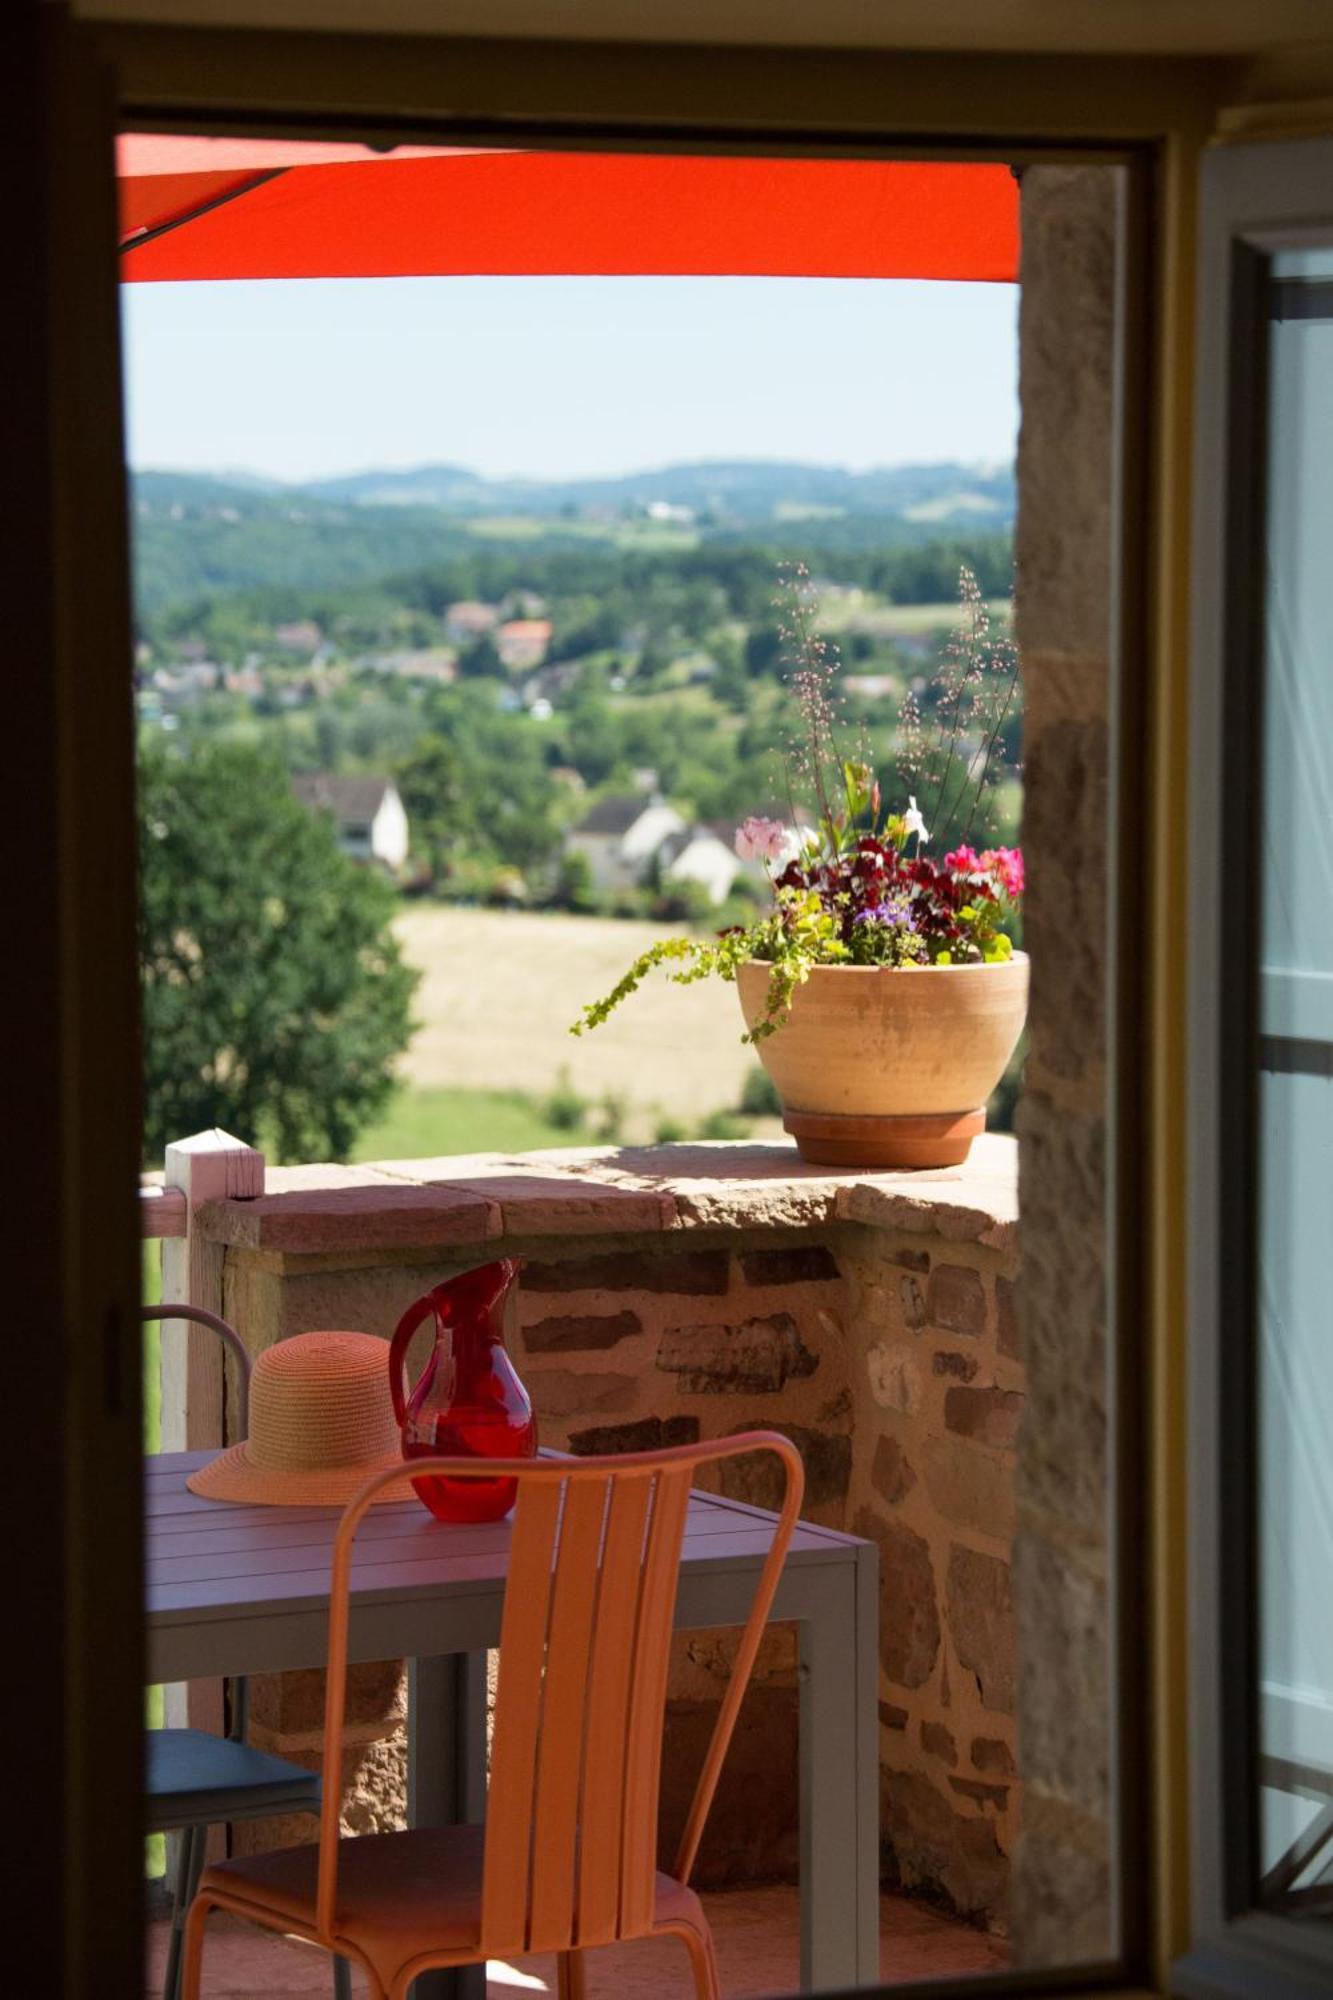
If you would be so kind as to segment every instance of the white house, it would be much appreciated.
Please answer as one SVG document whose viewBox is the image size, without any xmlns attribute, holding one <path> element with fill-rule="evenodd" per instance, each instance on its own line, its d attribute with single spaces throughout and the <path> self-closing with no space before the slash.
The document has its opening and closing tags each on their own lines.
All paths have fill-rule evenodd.
<svg viewBox="0 0 1333 2000">
<path fill-rule="evenodd" d="M 738 876 L 745 871 L 732 846 L 715 830 L 705 825 L 697 825 L 667 844 L 676 851 L 663 869 L 663 878 L 669 882 L 697 884 L 705 890 L 712 904 L 719 905 L 726 900 Z"/>
<path fill-rule="evenodd" d="M 409 853 L 409 822 L 394 782 L 384 777 L 314 773 L 297 775 L 292 781 L 296 797 L 311 810 L 323 810 L 333 818 L 340 848 L 354 860 L 377 863 L 394 872 L 403 865 Z"/>
<path fill-rule="evenodd" d="M 667 840 L 686 831 L 686 821 L 663 799 L 635 794 L 602 799 L 565 835 L 565 852 L 582 854 L 587 861 L 593 888 L 606 892 L 635 888 L 642 883 L 652 861 Z"/>
</svg>

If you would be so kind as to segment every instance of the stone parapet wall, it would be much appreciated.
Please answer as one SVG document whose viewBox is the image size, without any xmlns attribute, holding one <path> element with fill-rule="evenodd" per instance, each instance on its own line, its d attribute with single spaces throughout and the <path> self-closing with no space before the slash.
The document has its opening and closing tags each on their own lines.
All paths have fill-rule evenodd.
<svg viewBox="0 0 1333 2000">
<path fill-rule="evenodd" d="M 1008 1868 L 1019 1812 L 1009 1560 L 1017 1432 L 1025 1396 L 1012 1299 L 1016 1271 L 1015 1146 L 989 1138 L 967 1168 L 929 1174 L 838 1176 L 803 1167 L 790 1147 L 699 1146 L 273 1170 L 261 1199 L 217 1204 L 203 1220 L 224 1251 L 223 1304 L 254 1350 L 313 1327 L 390 1333 L 401 1311 L 428 1286 L 492 1254 L 523 1256 L 512 1353 L 537 1407 L 543 1441 L 583 1453 L 647 1448 L 763 1427 L 783 1430 L 803 1453 L 807 1517 L 872 1538 L 881 1554 L 881 1776 L 885 1877 L 999 1928 L 1007 1922 Z M 700 1880 L 718 1882 L 795 1877 L 797 1819 L 795 1635 L 779 1628 L 766 1640 L 701 1855 Z M 690 1632 L 675 1640 L 663 1789 L 663 1847 L 679 1829 L 729 1666 L 731 1634 Z M 351 1761 L 356 1828 L 394 1823 L 402 1804 L 398 1675 L 364 1668 Z M 297 1675 L 256 1684 L 255 1720 L 273 1748 L 317 1756 L 318 1675 Z M 773 1468 L 758 1457 L 718 1468 L 723 1491 L 761 1506 L 777 1503 Z"/>
</svg>

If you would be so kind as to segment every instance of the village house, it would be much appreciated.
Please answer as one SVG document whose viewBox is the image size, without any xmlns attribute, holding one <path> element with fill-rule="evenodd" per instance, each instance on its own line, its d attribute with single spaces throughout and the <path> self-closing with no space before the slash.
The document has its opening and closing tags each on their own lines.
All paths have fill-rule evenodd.
<svg viewBox="0 0 1333 2000">
<path fill-rule="evenodd" d="M 602 799 L 565 835 L 565 853 L 582 855 L 587 862 L 593 887 L 603 893 L 638 888 L 667 839 L 686 833 L 687 821 L 661 797 L 627 793 Z"/>
<path fill-rule="evenodd" d="M 739 876 L 745 871 L 728 836 L 731 829 L 700 824 L 665 842 L 662 851 L 662 880 L 673 885 L 696 885 L 705 891 L 712 905 L 718 906 L 726 900 Z"/>
<path fill-rule="evenodd" d="M 515 672 L 527 671 L 540 666 L 545 658 L 552 635 L 551 621 L 544 619 L 514 619 L 500 626 L 494 639 L 501 662 L 507 670 Z"/>
<path fill-rule="evenodd" d="M 323 634 L 319 625 L 311 619 L 299 619 L 278 624 L 274 629 L 274 642 L 284 651 L 300 657 L 311 658 L 317 653 L 323 641 Z"/>
<path fill-rule="evenodd" d="M 296 775 L 292 780 L 295 796 L 310 809 L 327 812 L 333 820 L 340 849 L 354 860 L 377 863 L 393 872 L 402 866 L 409 853 L 409 822 L 396 786 L 387 777 L 362 774 L 305 773 Z"/>
<path fill-rule="evenodd" d="M 461 600 L 448 605 L 444 614 L 444 633 L 446 640 L 455 645 L 471 644 L 493 632 L 501 619 L 497 606 L 474 600 Z"/>
</svg>

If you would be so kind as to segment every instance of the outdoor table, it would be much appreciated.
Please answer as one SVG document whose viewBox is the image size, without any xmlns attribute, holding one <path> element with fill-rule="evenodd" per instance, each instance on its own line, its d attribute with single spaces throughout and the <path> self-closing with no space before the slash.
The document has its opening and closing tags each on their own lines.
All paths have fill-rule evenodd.
<svg viewBox="0 0 1333 2000">
<path fill-rule="evenodd" d="M 772 1615 L 799 1627 L 801 1983 L 810 1992 L 878 1981 L 878 1575 L 874 1544 L 802 1521 L 795 1530 Z M 415 1826 L 479 1821 L 485 1816 L 486 1650 L 499 1644 L 510 1524 L 444 1525 L 412 1500 L 374 1507 L 358 1532 L 351 1581 L 348 1655 L 353 1662 L 405 1658 L 409 1661 L 409 1819 Z M 155 1683 L 322 1666 L 326 1656 L 329 1567 L 338 1508 L 246 1506 L 200 1498 L 186 1489 L 186 1477 L 213 1453 L 161 1454 L 146 1460 L 146 1579 L 149 1677 Z M 696 1492 L 688 1515 L 675 1615 L 677 1628 L 725 1627 L 744 1623 L 775 1517 L 738 1501 Z M 416 1981 L 416 2000 L 483 2000 L 484 1967 L 430 1974 Z"/>
</svg>

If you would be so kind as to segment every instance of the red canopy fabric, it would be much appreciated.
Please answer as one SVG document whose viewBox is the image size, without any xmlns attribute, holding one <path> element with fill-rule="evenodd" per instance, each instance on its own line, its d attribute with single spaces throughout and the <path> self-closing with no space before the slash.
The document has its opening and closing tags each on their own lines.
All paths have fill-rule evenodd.
<svg viewBox="0 0 1333 2000">
<path fill-rule="evenodd" d="M 129 281 L 454 275 L 729 275 L 944 279 L 1014 282 L 1018 263 L 1018 187 L 1003 165 L 402 148 L 381 154 L 360 146 L 128 136 L 120 141 L 122 276 Z"/>
</svg>

